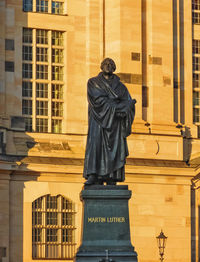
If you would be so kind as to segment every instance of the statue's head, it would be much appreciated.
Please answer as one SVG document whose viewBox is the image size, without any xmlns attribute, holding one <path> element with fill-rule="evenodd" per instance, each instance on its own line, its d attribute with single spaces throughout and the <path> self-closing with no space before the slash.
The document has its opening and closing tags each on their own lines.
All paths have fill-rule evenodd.
<svg viewBox="0 0 200 262">
<path fill-rule="evenodd" d="M 103 73 L 108 74 L 112 74 L 116 69 L 116 65 L 114 61 L 110 58 L 105 58 L 102 62 L 100 67 L 103 72 Z"/>
</svg>

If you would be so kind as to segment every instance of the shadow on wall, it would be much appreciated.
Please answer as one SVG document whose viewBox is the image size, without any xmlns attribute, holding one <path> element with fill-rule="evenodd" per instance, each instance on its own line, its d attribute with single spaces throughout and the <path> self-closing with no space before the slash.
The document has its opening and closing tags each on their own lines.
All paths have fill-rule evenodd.
<svg viewBox="0 0 200 262">
<path fill-rule="evenodd" d="M 192 150 L 192 141 L 191 132 L 189 127 L 185 126 L 184 131 L 181 127 L 181 133 L 183 137 L 183 160 L 187 163 L 185 164 L 190 165 L 190 161 Z"/>
<path fill-rule="evenodd" d="M 0 132 L 0 161 L 1 163 L 0 170 L 2 174 L 9 174 L 7 180 L 1 180 L 0 197 L 1 197 L 0 206 L 0 221 L 1 219 L 0 229 L 3 233 L 0 239 L 0 262 L 3 257 L 12 261 L 23 261 L 23 234 L 24 198 L 23 200 L 24 184 L 25 181 L 36 181 L 38 176 L 37 172 L 30 171 L 25 163 L 22 170 L 21 168 L 23 160 L 28 156 L 28 151 L 36 144 L 32 138 L 24 132 L 25 130 L 25 126 L 23 117 L 11 117 L 10 125 L 9 128 L 5 128 L 1 127 Z"/>
</svg>

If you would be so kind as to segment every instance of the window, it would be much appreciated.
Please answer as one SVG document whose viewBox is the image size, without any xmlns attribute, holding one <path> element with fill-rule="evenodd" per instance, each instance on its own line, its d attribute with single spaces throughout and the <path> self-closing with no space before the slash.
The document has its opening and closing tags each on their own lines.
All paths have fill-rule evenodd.
<svg viewBox="0 0 200 262">
<path fill-rule="evenodd" d="M 194 118 L 195 119 L 193 119 L 195 123 L 199 123 L 200 121 L 200 108 L 194 108 L 194 116 L 193 114 Z"/>
<path fill-rule="evenodd" d="M 63 49 L 52 49 L 52 62 L 55 63 L 63 63 Z"/>
<path fill-rule="evenodd" d="M 5 71 L 8 72 L 14 72 L 14 62 L 10 61 L 5 61 Z"/>
<path fill-rule="evenodd" d="M 25 78 L 32 78 L 32 64 L 27 64 L 23 63 L 22 68 L 22 77 Z"/>
<path fill-rule="evenodd" d="M 15 44 L 13 39 L 5 39 L 5 50 L 9 50 L 14 51 L 15 49 Z"/>
<path fill-rule="evenodd" d="M 23 80 L 22 85 L 22 96 L 25 97 L 32 97 L 32 82 L 24 82 Z"/>
<path fill-rule="evenodd" d="M 64 3 L 59 1 L 52 1 L 52 13 L 55 14 L 63 14 L 64 8 Z"/>
<path fill-rule="evenodd" d="M 200 57 L 195 57 L 197 56 L 193 57 L 193 70 L 196 71 L 200 71 Z"/>
<path fill-rule="evenodd" d="M 194 73 L 193 76 L 193 87 L 196 88 L 200 88 L 200 74 L 198 74 Z"/>
<path fill-rule="evenodd" d="M 200 24 L 200 13 L 198 12 L 193 12 L 192 15 L 192 20 L 194 24 Z"/>
<path fill-rule="evenodd" d="M 43 12 L 47 13 L 48 11 L 48 0 L 47 1 L 43 0 L 36 0 L 36 11 L 39 12 Z"/>
<path fill-rule="evenodd" d="M 200 54 L 200 40 L 193 40 L 193 53 L 196 54 Z"/>
<path fill-rule="evenodd" d="M 52 119 L 52 132 L 55 133 L 61 133 L 62 131 L 62 121 L 57 119 Z"/>
<path fill-rule="evenodd" d="M 37 31 L 36 29 L 36 43 L 39 44 L 48 44 L 48 31 L 46 30 L 42 30 L 38 29 Z"/>
<path fill-rule="evenodd" d="M 192 0 L 192 9 L 195 10 L 200 10 L 200 1 L 198 0 Z"/>
<path fill-rule="evenodd" d="M 193 92 L 193 105 L 196 106 L 200 106 L 200 92 Z"/>
<path fill-rule="evenodd" d="M 59 102 L 52 102 L 52 115 L 55 116 L 63 116 L 63 103 Z"/>
<path fill-rule="evenodd" d="M 32 0 L 23 0 L 23 11 L 27 12 L 32 11 L 33 4 Z"/>
<path fill-rule="evenodd" d="M 22 103 L 22 114 L 27 115 L 31 115 L 32 113 L 32 100 L 24 100 L 23 98 Z"/>
<path fill-rule="evenodd" d="M 193 42 L 193 119 L 194 123 L 200 123 L 200 72 L 197 71 L 200 71 L 200 40 L 198 39 L 194 39 Z M 199 8 L 200 1 L 193 1 L 193 5 L 195 3 L 196 6 L 195 7 L 196 9 Z"/>
<path fill-rule="evenodd" d="M 75 242 L 75 208 L 73 203 L 69 200 L 60 195 L 55 196 L 47 195 L 35 200 L 32 204 L 32 257 L 35 258 L 40 259 L 44 258 L 49 259 L 73 259 L 75 252 L 76 243 Z"/>
<path fill-rule="evenodd" d="M 57 99 L 63 99 L 63 85 L 57 84 L 52 84 L 52 98 Z"/>
<path fill-rule="evenodd" d="M 47 62 L 48 60 L 48 48 L 44 48 L 38 47 L 36 49 L 36 60 L 42 62 Z"/>
<path fill-rule="evenodd" d="M 32 61 L 32 46 L 23 46 L 23 48 L 22 52 L 23 56 L 22 59 L 28 61 Z"/>
<path fill-rule="evenodd" d="M 63 67 L 59 66 L 52 66 L 52 80 L 58 80 L 63 81 Z"/>
<path fill-rule="evenodd" d="M 48 98 L 48 84 L 42 83 L 36 83 L 36 97 L 39 98 Z"/>
<path fill-rule="evenodd" d="M 44 116 L 48 116 L 48 102 L 46 101 L 36 101 L 36 113 L 39 117 L 39 115 L 41 116 L 46 115 Z"/>
<path fill-rule="evenodd" d="M 23 43 L 27 43 L 31 44 L 32 42 L 32 29 L 27 28 L 23 28 Z"/>
<path fill-rule="evenodd" d="M 63 46 L 63 33 L 58 31 L 53 31 L 52 34 L 52 45 L 61 46 Z"/>
<path fill-rule="evenodd" d="M 39 79 L 48 79 L 48 67 L 47 65 L 43 65 L 39 64 L 40 65 L 36 65 L 36 78 Z"/>
<path fill-rule="evenodd" d="M 36 121 L 36 132 L 45 133 L 49 132 L 48 131 L 48 119 L 41 118 L 37 118 Z"/>
<path fill-rule="evenodd" d="M 63 15 L 64 13 L 64 0 L 56 0 L 58 1 L 52 0 L 23 0 L 23 11 L 26 12 L 33 12 L 50 13 L 59 15 Z"/>
<path fill-rule="evenodd" d="M 25 117 L 25 130 L 29 132 L 33 131 L 32 130 L 32 118 Z"/>
<path fill-rule="evenodd" d="M 22 84 L 22 96 L 25 101 L 30 97 L 29 108 L 32 104 L 32 116 L 29 109 L 27 114 L 27 106 L 25 102 L 22 105 L 22 111 L 25 117 L 28 115 L 32 117 L 32 121 L 27 120 L 26 129 L 28 131 L 62 133 L 63 111 L 64 100 L 63 102 L 64 79 L 64 61 L 63 32 L 24 28 L 23 31 L 23 38 L 22 57 L 23 61 L 22 72 L 23 79 Z"/>
</svg>

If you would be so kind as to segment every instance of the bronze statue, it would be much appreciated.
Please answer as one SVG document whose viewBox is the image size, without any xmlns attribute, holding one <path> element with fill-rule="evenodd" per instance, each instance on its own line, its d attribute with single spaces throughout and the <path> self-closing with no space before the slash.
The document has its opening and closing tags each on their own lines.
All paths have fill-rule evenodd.
<svg viewBox="0 0 200 262">
<path fill-rule="evenodd" d="M 125 180 L 125 173 L 124 169 L 126 158 L 128 155 L 128 150 L 126 137 L 131 134 L 131 127 L 134 119 L 135 111 L 135 106 L 136 100 L 132 99 L 125 85 L 121 82 L 119 77 L 113 73 L 116 69 L 115 63 L 111 58 L 107 58 L 102 61 L 101 66 L 101 71 L 99 75 L 88 80 L 88 101 L 89 105 L 88 110 L 88 115 L 89 121 L 87 142 L 84 166 L 84 176 L 87 180 L 84 185 L 101 184 L 105 182 L 109 185 L 114 185 L 118 182 L 121 182 Z"/>
</svg>

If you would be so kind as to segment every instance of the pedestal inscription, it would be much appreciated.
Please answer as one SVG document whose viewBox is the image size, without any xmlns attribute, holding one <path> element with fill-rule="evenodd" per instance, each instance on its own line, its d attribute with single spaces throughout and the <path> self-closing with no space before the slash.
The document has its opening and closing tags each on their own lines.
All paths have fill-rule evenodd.
<svg viewBox="0 0 200 262">
<path fill-rule="evenodd" d="M 130 241 L 128 201 L 131 196 L 131 191 L 129 191 L 127 186 L 100 186 L 85 186 L 81 193 L 81 200 L 83 201 L 84 209 L 82 235 L 82 243 L 76 255 L 75 261 L 93 261 L 97 262 L 102 261 L 113 261 L 117 262 L 128 261 L 137 261 L 137 255 Z"/>
</svg>

